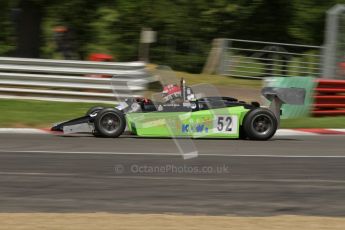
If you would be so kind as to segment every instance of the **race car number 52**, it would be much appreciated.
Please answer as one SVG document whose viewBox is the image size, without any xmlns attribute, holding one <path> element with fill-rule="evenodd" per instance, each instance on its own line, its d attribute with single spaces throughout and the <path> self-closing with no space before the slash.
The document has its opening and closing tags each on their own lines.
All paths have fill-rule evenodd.
<svg viewBox="0 0 345 230">
<path fill-rule="evenodd" d="M 222 133 L 235 133 L 237 128 L 237 116 L 216 116 L 214 127 L 215 127 L 215 132 Z"/>
</svg>

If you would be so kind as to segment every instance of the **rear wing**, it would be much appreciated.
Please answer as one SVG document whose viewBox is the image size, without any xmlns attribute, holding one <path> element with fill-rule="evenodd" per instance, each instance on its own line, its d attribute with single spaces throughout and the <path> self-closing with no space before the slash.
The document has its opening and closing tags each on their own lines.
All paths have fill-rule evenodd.
<svg viewBox="0 0 345 230">
<path fill-rule="evenodd" d="M 282 104 L 303 105 L 305 102 L 306 90 L 303 88 L 290 88 L 268 87 L 264 87 L 261 92 L 263 96 L 271 102 L 269 109 L 273 112 L 276 117 L 278 121 L 278 126 L 280 122 L 280 115 L 281 115 L 280 111 Z"/>
</svg>

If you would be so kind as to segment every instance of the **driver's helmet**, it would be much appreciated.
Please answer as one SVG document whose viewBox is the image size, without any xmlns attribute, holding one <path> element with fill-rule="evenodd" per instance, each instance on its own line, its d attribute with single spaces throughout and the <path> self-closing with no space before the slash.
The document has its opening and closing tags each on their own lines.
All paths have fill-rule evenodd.
<svg viewBox="0 0 345 230">
<path fill-rule="evenodd" d="M 164 102 L 173 102 L 182 98 L 181 89 L 177 84 L 170 84 L 165 86 L 164 87 L 162 93 L 162 97 Z"/>
</svg>

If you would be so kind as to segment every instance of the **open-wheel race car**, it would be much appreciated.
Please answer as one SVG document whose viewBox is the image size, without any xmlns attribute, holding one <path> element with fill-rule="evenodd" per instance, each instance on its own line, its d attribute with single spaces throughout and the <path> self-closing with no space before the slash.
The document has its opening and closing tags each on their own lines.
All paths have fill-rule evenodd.
<svg viewBox="0 0 345 230">
<path fill-rule="evenodd" d="M 163 70 L 156 71 L 156 76 L 160 78 L 163 88 L 162 92 L 153 94 L 149 97 L 128 98 L 121 101 L 113 108 L 96 107 L 90 108 L 84 116 L 54 125 L 50 130 L 61 131 L 68 134 L 89 132 L 98 137 L 116 138 L 123 134 L 126 130 L 133 135 L 148 137 L 172 137 L 207 138 L 238 138 L 256 140 L 268 140 L 273 136 L 279 126 L 282 103 L 299 105 L 304 104 L 305 90 L 301 88 L 277 88 L 267 87 L 262 89 L 262 95 L 270 101 L 270 106 L 261 108 L 258 102 L 247 103 L 231 97 L 221 97 L 215 87 L 205 84 L 201 84 L 191 87 L 187 86 L 183 78 L 178 85 L 171 82 L 174 77 L 169 73 L 165 76 L 168 70 L 163 68 Z"/>
</svg>

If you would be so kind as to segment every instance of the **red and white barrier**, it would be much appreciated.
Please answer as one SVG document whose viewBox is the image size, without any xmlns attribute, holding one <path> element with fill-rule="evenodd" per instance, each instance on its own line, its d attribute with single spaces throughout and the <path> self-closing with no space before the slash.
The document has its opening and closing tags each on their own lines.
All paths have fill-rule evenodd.
<svg viewBox="0 0 345 230">
<path fill-rule="evenodd" d="M 314 103 L 312 109 L 312 116 L 332 116 L 345 115 L 345 80 L 331 80 L 320 79 L 316 80 L 317 84 L 314 90 Z"/>
</svg>

